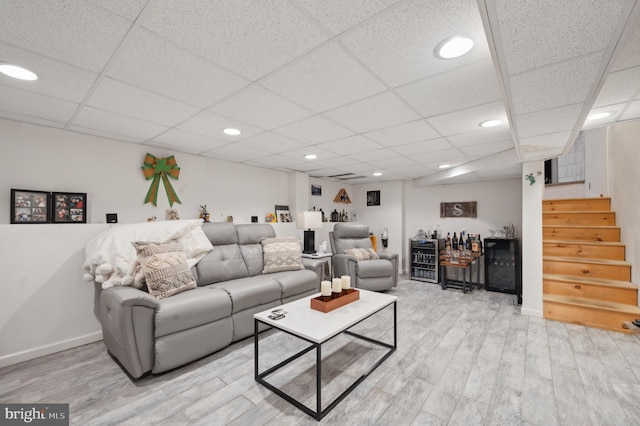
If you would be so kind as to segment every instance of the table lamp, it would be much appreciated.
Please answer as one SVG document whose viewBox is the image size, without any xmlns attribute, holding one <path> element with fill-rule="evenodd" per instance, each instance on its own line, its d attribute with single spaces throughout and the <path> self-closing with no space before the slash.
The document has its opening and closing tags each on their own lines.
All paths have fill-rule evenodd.
<svg viewBox="0 0 640 426">
<path fill-rule="evenodd" d="M 322 214 L 318 211 L 305 211 L 301 212 L 298 212 L 296 216 L 296 225 L 297 229 L 304 229 L 304 246 L 303 253 L 307 254 L 311 254 L 315 253 L 315 237 L 313 229 L 321 229 L 323 225 L 322 222 Z"/>
</svg>

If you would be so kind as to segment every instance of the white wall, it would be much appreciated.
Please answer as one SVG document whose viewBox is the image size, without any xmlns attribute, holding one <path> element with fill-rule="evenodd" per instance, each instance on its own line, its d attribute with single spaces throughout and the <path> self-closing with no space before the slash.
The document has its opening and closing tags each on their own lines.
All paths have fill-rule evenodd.
<svg viewBox="0 0 640 426">
<path fill-rule="evenodd" d="M 599 128 L 586 131 L 584 131 L 585 145 L 585 178 L 584 189 L 585 197 L 591 197 L 608 196 L 608 186 L 607 165 L 608 163 L 607 132 L 606 128 Z"/>
<path fill-rule="evenodd" d="M 180 180 L 171 182 L 183 204 L 174 204 L 183 219 L 198 217 L 200 204 L 207 204 L 213 222 L 232 214 L 236 223 L 249 223 L 251 215 L 258 215 L 260 221 L 279 204 L 288 204 L 289 174 L 168 151 L 155 147 L 125 143 L 54 129 L 4 120 L 0 120 L 0 140 L 5 160 L 0 171 L 0 197 L 5 200 L 5 208 L 0 209 L 0 256 L 3 273 L 0 283 L 3 295 L 0 299 L 0 367 L 102 338 L 94 312 L 94 286 L 82 279 L 85 246 L 90 239 L 108 226 L 105 222 L 105 213 L 118 213 L 119 223 L 140 222 L 153 215 L 163 220 L 169 204 L 162 185 L 158 199 L 158 208 L 143 202 L 150 183 L 143 178 L 140 167 L 147 152 L 159 157 L 174 154 L 181 169 Z M 53 191 L 86 192 L 88 200 L 88 224 L 23 224 L 9 225 L 10 188 Z M 299 235 L 294 223 L 275 225 L 277 235 Z"/>
<path fill-rule="evenodd" d="M 521 191 L 522 199 L 522 220 L 526 225 L 523 230 L 521 243 L 522 271 L 522 303 L 521 314 L 538 317 L 543 317 L 542 284 L 543 267 L 542 262 L 542 200 L 544 192 L 544 179 L 539 179 L 532 185 L 523 178 Z M 523 176 L 533 173 L 534 176 L 543 175 L 543 162 L 537 161 L 523 163 Z"/>
<path fill-rule="evenodd" d="M 640 120 L 621 124 L 610 127 L 608 135 L 609 171 L 609 191 L 612 201 L 612 208 L 616 213 L 616 221 L 622 232 L 622 241 L 626 246 L 626 261 L 632 264 L 632 282 L 640 285 L 640 169 L 637 164 L 640 157 Z"/>
</svg>

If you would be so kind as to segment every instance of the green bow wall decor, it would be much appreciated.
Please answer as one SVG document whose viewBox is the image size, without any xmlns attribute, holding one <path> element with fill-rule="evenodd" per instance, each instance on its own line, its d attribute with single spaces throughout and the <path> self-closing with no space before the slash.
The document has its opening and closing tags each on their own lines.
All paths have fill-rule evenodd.
<svg viewBox="0 0 640 426">
<path fill-rule="evenodd" d="M 169 201 L 171 207 L 174 202 L 181 203 L 168 178 L 178 180 L 180 171 L 176 161 L 173 155 L 168 157 L 159 159 L 152 155 L 147 153 L 142 167 L 141 168 L 146 180 L 153 180 L 145 198 L 145 204 L 150 202 L 157 207 L 157 199 L 160 180 L 162 179 Z"/>
</svg>

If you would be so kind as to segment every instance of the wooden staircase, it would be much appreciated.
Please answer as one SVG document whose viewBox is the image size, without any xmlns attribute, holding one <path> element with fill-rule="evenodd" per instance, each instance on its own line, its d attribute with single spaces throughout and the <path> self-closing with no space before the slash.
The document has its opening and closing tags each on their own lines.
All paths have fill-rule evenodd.
<svg viewBox="0 0 640 426">
<path fill-rule="evenodd" d="M 620 228 L 616 226 L 615 213 L 610 210 L 610 198 L 598 198 L 543 200 L 543 309 L 545 318 L 560 321 L 620 332 L 630 332 L 623 327 L 623 323 L 640 317 L 640 310 L 637 299 L 638 287 L 631 282 L 631 265 L 625 261 L 625 246 L 620 243 Z"/>
</svg>

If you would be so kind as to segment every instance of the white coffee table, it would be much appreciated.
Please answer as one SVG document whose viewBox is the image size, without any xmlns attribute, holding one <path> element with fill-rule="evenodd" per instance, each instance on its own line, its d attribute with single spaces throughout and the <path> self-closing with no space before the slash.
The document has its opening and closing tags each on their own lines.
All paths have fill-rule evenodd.
<svg viewBox="0 0 640 426">
<path fill-rule="evenodd" d="M 294 301 L 269 310 L 254 314 L 254 323 L 255 329 L 254 340 L 255 354 L 254 358 L 255 374 L 255 380 L 294 405 L 317 420 L 321 419 L 343 399 L 397 349 L 397 297 L 390 295 L 360 289 L 360 299 L 328 313 L 317 311 L 310 308 L 310 299 L 319 295 L 319 294 Z M 322 389 L 321 382 L 322 352 L 322 345 L 341 333 L 345 333 L 389 349 L 376 363 L 341 394 L 328 404 L 326 408 L 322 409 L 321 396 Z M 314 349 L 316 350 L 316 409 L 313 410 L 265 380 L 267 376 Z M 311 343 L 311 345 L 283 361 L 261 373 L 259 371 L 259 326 L 261 322 Z M 387 343 L 349 331 L 350 328 L 382 310 L 393 304 L 394 317 L 393 322 L 393 344 Z M 287 312 L 284 318 L 275 320 L 268 317 L 274 309 L 281 309 Z"/>
</svg>

